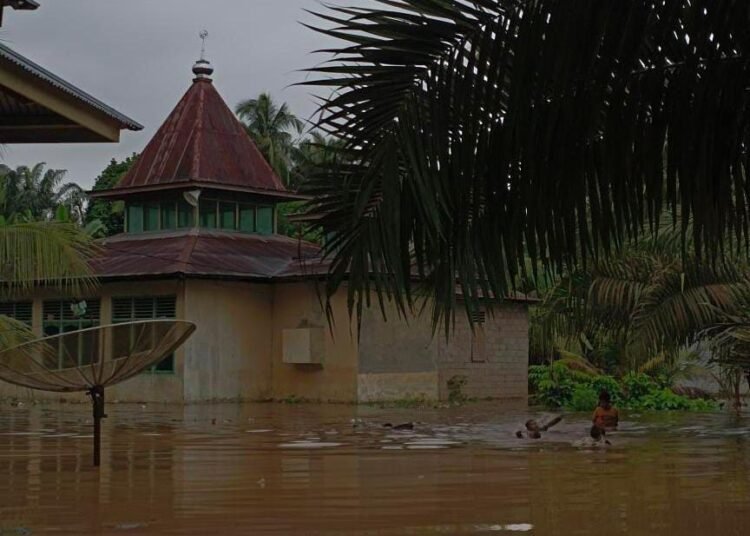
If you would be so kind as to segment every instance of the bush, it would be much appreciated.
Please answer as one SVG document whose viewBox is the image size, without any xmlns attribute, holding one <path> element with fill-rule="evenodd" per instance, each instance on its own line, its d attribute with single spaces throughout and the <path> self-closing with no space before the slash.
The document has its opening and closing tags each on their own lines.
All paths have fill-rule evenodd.
<svg viewBox="0 0 750 536">
<path fill-rule="evenodd" d="M 611 396 L 613 404 L 619 404 L 623 401 L 622 387 L 614 377 L 605 375 L 593 377 L 590 383 L 591 387 L 597 392 L 597 398 L 595 402 L 594 407 L 598 401 L 598 394 L 603 390 L 608 391 Z"/>
<path fill-rule="evenodd" d="M 648 394 L 651 393 L 657 389 L 656 383 L 646 374 L 640 373 L 628 372 L 621 380 L 626 399 L 632 401 L 638 401 Z"/>
<path fill-rule="evenodd" d="M 595 389 L 592 385 L 579 384 L 573 391 L 570 402 L 566 406 L 567 409 L 574 411 L 590 411 L 597 406 L 599 390 Z"/>
<path fill-rule="evenodd" d="M 468 379 L 466 375 L 454 375 L 447 382 L 448 396 L 449 402 L 458 404 L 466 402 L 467 398 L 463 391 L 463 389 L 467 383 Z"/>
<path fill-rule="evenodd" d="M 570 404 L 576 386 L 589 380 L 590 376 L 580 372 L 572 370 L 558 362 L 551 365 L 532 366 L 529 370 L 529 380 L 531 391 L 535 394 L 537 402 L 551 408 L 565 407 Z"/>
<path fill-rule="evenodd" d="M 550 365 L 531 366 L 529 370 L 529 380 L 531 391 L 534 395 L 536 402 L 551 408 L 563 407 L 575 411 L 593 411 L 597 404 L 599 392 L 605 388 L 610 394 L 614 405 L 624 409 L 641 410 L 673 410 L 706 411 L 715 409 L 716 404 L 709 400 L 694 400 L 675 393 L 669 388 L 661 385 L 646 374 L 640 373 L 628 373 L 619 380 L 611 376 L 603 375 L 590 375 L 569 369 L 562 363 L 556 362 Z"/>
</svg>

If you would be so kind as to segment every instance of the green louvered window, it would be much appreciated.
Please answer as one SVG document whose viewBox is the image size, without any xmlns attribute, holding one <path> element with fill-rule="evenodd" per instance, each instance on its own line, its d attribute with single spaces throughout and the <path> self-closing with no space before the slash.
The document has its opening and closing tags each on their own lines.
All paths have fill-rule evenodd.
<svg viewBox="0 0 750 536">
<path fill-rule="evenodd" d="M 177 212 L 175 203 L 162 203 L 160 209 L 161 207 L 161 230 L 171 230 L 176 229 L 177 225 Z"/>
<path fill-rule="evenodd" d="M 217 202 L 212 200 L 201 200 L 199 214 L 201 228 L 214 229 L 217 227 Z"/>
<path fill-rule="evenodd" d="M 245 205 L 241 204 L 239 207 L 239 230 L 244 233 L 255 233 L 255 207 L 251 205 Z"/>
<path fill-rule="evenodd" d="M 116 324 L 143 320 L 166 319 L 176 319 L 176 296 L 151 296 L 149 297 L 117 297 L 112 299 L 112 323 Z M 136 331 L 134 327 L 127 331 L 115 330 L 113 348 L 131 348 L 135 342 Z M 174 373 L 174 354 L 171 354 L 160 362 L 152 367 L 147 371 L 153 373 Z"/>
<path fill-rule="evenodd" d="M 182 201 L 177 204 L 178 213 L 177 220 L 177 224 L 178 228 L 192 228 L 194 225 L 194 208 L 186 202 Z"/>
<path fill-rule="evenodd" d="M 143 206 L 139 204 L 131 204 L 127 206 L 127 233 L 142 233 L 144 229 Z"/>
<path fill-rule="evenodd" d="M 33 305 L 33 301 L 18 301 L 16 302 L 0 302 L 0 315 L 6 316 L 23 323 L 31 327 L 32 323 Z"/>
<path fill-rule="evenodd" d="M 100 301 L 95 298 L 85 300 L 47 300 L 43 302 L 43 332 L 46 337 L 82 330 L 98 326 L 100 322 Z M 98 357 L 99 349 L 97 345 L 98 338 L 94 332 L 84 332 L 76 336 L 60 337 L 55 340 L 58 349 L 56 362 L 50 361 L 45 364 L 51 369 L 60 369 L 89 364 Z"/>
<path fill-rule="evenodd" d="M 273 233 L 273 209 L 270 207 L 258 207 L 256 211 L 256 232 L 264 235 Z"/>
<path fill-rule="evenodd" d="M 219 206 L 220 224 L 221 229 L 226 230 L 234 230 L 237 228 L 236 223 L 236 218 L 237 204 L 233 203 L 221 202 Z"/>
</svg>

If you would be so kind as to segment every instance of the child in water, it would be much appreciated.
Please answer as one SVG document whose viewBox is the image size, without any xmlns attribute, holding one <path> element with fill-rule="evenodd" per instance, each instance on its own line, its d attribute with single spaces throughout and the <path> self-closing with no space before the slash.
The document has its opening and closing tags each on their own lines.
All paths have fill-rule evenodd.
<svg viewBox="0 0 750 536">
<path fill-rule="evenodd" d="M 596 425 L 593 425 L 590 430 L 590 436 L 582 439 L 573 443 L 573 447 L 584 448 L 591 448 L 607 446 L 612 444 L 606 439 L 605 435 L 606 433 L 604 429 Z"/>
<path fill-rule="evenodd" d="M 537 439 L 541 438 L 541 432 L 549 430 L 552 427 L 557 424 L 562 420 L 562 416 L 558 416 L 547 422 L 540 423 L 533 419 L 526 421 L 525 426 L 525 430 L 518 430 L 516 433 L 516 437 L 522 439 L 524 438 Z"/>
<path fill-rule="evenodd" d="M 612 406 L 610 394 L 606 390 L 602 390 L 599 395 L 599 401 L 593 415 L 593 425 L 603 430 L 608 428 L 613 429 L 617 427 L 619 420 L 619 413 L 617 409 Z"/>
</svg>

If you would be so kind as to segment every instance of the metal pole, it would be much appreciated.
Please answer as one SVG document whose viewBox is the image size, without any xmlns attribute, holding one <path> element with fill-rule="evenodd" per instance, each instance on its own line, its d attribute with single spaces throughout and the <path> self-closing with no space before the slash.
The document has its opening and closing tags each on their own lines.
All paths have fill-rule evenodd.
<svg viewBox="0 0 750 536">
<path fill-rule="evenodd" d="M 105 405 L 104 390 L 103 386 L 95 386 L 89 389 L 88 394 L 92 400 L 92 408 L 94 427 L 93 462 L 94 466 L 96 467 L 100 466 L 101 436 L 101 419 L 108 417 L 104 412 Z"/>
</svg>

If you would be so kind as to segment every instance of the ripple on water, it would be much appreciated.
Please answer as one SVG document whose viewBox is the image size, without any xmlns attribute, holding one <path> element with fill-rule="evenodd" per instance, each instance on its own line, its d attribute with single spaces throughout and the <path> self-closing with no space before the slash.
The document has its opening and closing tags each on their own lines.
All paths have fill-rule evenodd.
<svg viewBox="0 0 750 536">
<path fill-rule="evenodd" d="M 496 406 L 469 405 L 444 411 L 424 409 L 385 410 L 336 406 L 282 406 L 271 404 L 173 408 L 114 406 L 104 424 L 101 472 L 91 468 L 91 426 L 83 424 L 89 408 L 65 407 L 0 413 L 0 535 L 5 527 L 29 527 L 30 533 L 97 534 L 326 534 L 348 536 L 447 534 L 574 534 L 583 536 L 643 534 L 678 535 L 700 533 L 744 536 L 750 509 L 750 444 L 747 417 L 733 419 L 723 415 L 645 416 L 640 419 L 627 414 L 621 430 L 611 436 L 616 450 L 589 453 L 572 448 L 569 443 L 588 434 L 589 415 L 567 415 L 560 425 L 537 441 L 521 441 L 512 436 L 518 425 L 535 416 L 533 409 L 511 414 Z M 381 427 L 383 422 L 409 422 L 422 421 L 414 431 L 397 431 Z M 349 423 L 353 416 L 364 425 L 354 430 Z M 144 440 L 144 435 L 159 433 L 158 440 Z"/>
<path fill-rule="evenodd" d="M 528 523 L 524 523 L 520 524 L 499 524 L 481 525 L 477 525 L 474 527 L 477 532 L 529 532 L 533 530 L 534 526 Z"/>
<path fill-rule="evenodd" d="M 313 441 L 295 441 L 293 442 L 283 443 L 279 444 L 279 448 L 286 449 L 319 449 L 332 448 L 342 446 L 342 443 L 333 442 Z"/>
</svg>

